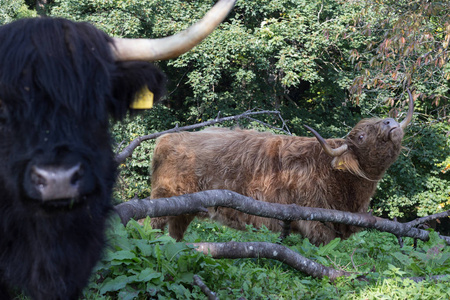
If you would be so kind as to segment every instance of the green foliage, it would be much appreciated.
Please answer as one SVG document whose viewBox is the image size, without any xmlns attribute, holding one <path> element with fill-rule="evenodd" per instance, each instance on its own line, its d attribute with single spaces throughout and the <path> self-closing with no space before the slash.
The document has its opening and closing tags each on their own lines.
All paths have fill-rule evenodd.
<svg viewBox="0 0 450 300">
<path fill-rule="evenodd" d="M 55 0 L 51 10 L 52 15 L 66 18 L 78 21 L 86 21 L 92 23 L 98 28 L 103 30 L 113 36 L 119 36 L 136 37 L 151 33 L 151 29 L 146 26 L 147 22 L 154 22 L 155 12 L 158 9 L 154 6 L 155 1 L 147 0 L 132 1 L 120 0 L 83 0 L 79 1 Z"/>
<path fill-rule="evenodd" d="M 419 242 L 417 250 L 412 247 L 413 239 L 405 239 L 405 247 L 400 248 L 395 237 L 391 234 L 372 231 L 364 231 L 344 241 L 337 239 L 325 246 L 317 247 L 297 235 L 290 235 L 282 244 L 317 262 L 337 269 L 355 272 L 354 276 L 337 279 L 333 284 L 326 279 L 316 279 L 305 275 L 280 262 L 266 259 L 256 259 L 216 260 L 195 251 L 184 243 L 176 243 L 166 235 L 161 236 L 149 227 L 149 219 L 145 220 L 142 226 L 132 220 L 125 230 L 116 217 L 112 222 L 112 227 L 108 235 L 109 247 L 103 260 L 98 265 L 91 284 L 85 292 L 85 299 L 175 299 L 206 299 L 198 287 L 192 284 L 194 274 L 199 275 L 207 286 L 221 299 L 235 299 L 242 297 L 249 299 L 340 299 L 379 299 L 381 294 L 386 299 L 447 299 L 449 295 L 450 281 L 435 282 L 429 281 L 416 283 L 404 277 L 426 276 L 446 274 L 450 266 L 450 250 L 435 233 L 431 233 L 431 239 L 427 243 Z M 185 237 L 187 242 L 209 241 L 213 242 L 240 241 L 263 241 L 278 242 L 277 235 L 265 229 L 256 230 L 250 226 L 243 232 L 230 229 L 210 221 L 193 221 Z M 367 274 L 367 280 L 358 280 L 356 274 Z"/>
<path fill-rule="evenodd" d="M 221 270 L 221 263 L 192 250 L 192 248 L 183 243 L 175 243 L 173 239 L 165 236 L 157 237 L 157 231 L 151 229 L 148 218 L 144 221 L 142 226 L 132 220 L 125 229 L 118 218 L 111 220 L 112 226 L 108 235 L 109 246 L 105 253 L 105 257 L 97 266 L 89 287 L 85 294 L 86 299 L 147 299 L 154 296 L 160 299 L 192 299 L 201 298 L 202 294 L 199 288 L 191 286 L 194 274 L 203 275 L 206 271 L 217 272 Z"/>
<path fill-rule="evenodd" d="M 406 86 L 412 85 L 417 88 L 417 93 L 428 108 L 439 105 L 441 100 L 448 104 L 448 82 L 450 78 L 448 57 L 450 37 L 450 23 L 448 17 L 450 10 L 450 4 L 445 1 L 403 1 L 382 0 L 380 1 L 367 1 L 362 5 L 363 9 L 355 15 L 355 21 L 354 30 L 364 32 L 368 37 L 364 51 L 360 52 L 354 50 L 352 57 L 361 73 L 354 81 L 352 89 L 356 97 L 376 91 L 379 98 L 392 103 L 396 97 L 388 94 L 402 89 Z"/>
<path fill-rule="evenodd" d="M 450 124 L 429 122 L 410 127 L 408 131 L 408 135 L 405 139 L 405 149 L 398 160 L 387 172 L 381 182 L 376 196 L 373 201 L 373 206 L 380 214 L 411 219 L 416 215 L 423 216 L 440 212 L 450 209 L 450 174 L 445 172 L 445 167 L 450 159 L 450 142 L 447 136 L 450 131 Z"/>
<path fill-rule="evenodd" d="M 351 81 L 351 66 L 347 63 L 349 55 L 348 47 L 357 47 L 362 43 L 356 39 L 346 40 L 341 38 L 347 30 L 352 14 L 358 8 L 339 5 L 334 1 L 297 1 L 280 0 L 276 1 L 250 1 L 238 2 L 228 21 L 224 23 L 202 43 L 177 59 L 159 64 L 171 80 L 166 104 L 173 109 L 180 122 L 195 122 L 215 117 L 220 110 L 223 115 L 231 115 L 255 108 L 280 108 L 291 117 L 292 112 L 307 109 L 310 115 L 319 109 L 317 119 L 323 119 L 323 114 L 330 108 L 335 108 L 348 118 L 348 113 L 338 107 L 345 102 L 345 88 Z M 128 1 L 112 0 L 76 1 L 58 0 L 51 11 L 53 15 L 91 22 L 108 33 L 116 36 L 137 37 L 161 37 L 180 31 L 199 19 L 211 6 L 211 1 Z M 337 116 L 329 116 L 326 120 L 330 121 Z M 313 91 L 307 91 L 311 85 L 315 87 Z M 332 83 L 333 89 L 328 88 Z"/>
<path fill-rule="evenodd" d="M 120 199 L 127 200 L 137 196 L 141 198 L 141 199 L 150 196 L 150 184 L 149 186 L 151 160 L 154 147 L 154 141 L 148 141 L 142 143 L 139 148 L 139 151 L 135 151 L 132 156 L 119 166 L 120 173 L 116 184 L 114 197 L 120 203 Z M 138 137 L 149 133 L 146 119 L 143 114 L 139 116 L 135 117 L 133 122 L 117 123 L 113 125 L 113 132 L 114 138 L 117 143 L 116 148 L 116 153 L 118 153 L 132 141 Z"/>
<path fill-rule="evenodd" d="M 17 19 L 36 16 L 36 12 L 28 9 L 27 5 L 26 5 L 24 0 L 0 0 L 0 25 L 5 24 Z"/>
<path fill-rule="evenodd" d="M 168 67 L 173 67 L 177 73 L 173 73 L 172 68 L 167 70 L 170 78 L 179 74 L 186 74 L 187 82 L 183 85 L 177 85 L 177 89 L 167 101 L 176 107 L 189 107 L 188 114 L 183 119 L 191 120 L 206 119 L 215 116 L 218 110 L 226 114 L 233 114 L 255 108 L 280 108 L 287 119 L 304 114 L 304 119 L 311 119 L 316 114 L 323 119 L 325 112 L 345 101 L 345 92 L 339 89 L 337 83 L 346 80 L 346 72 L 337 73 L 330 64 L 329 60 L 345 60 L 344 54 L 338 50 L 345 43 L 338 37 L 341 31 L 345 31 L 345 23 L 337 16 L 341 13 L 345 14 L 334 1 L 311 2 L 303 1 L 247 1 L 238 2 L 229 22 L 222 25 L 207 40 L 176 60 L 168 63 Z M 326 90 L 326 86 L 334 83 L 334 91 Z M 333 116 L 327 116 L 324 120 L 331 121 Z M 323 3 L 322 14 L 318 13 Z M 333 99 L 330 93 L 339 97 Z M 301 128 L 293 128 L 295 132 Z"/>
</svg>

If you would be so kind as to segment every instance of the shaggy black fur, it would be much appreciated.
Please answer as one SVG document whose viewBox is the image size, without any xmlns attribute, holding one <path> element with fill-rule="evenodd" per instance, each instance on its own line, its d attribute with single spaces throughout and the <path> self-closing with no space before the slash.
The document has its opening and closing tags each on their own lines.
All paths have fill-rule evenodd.
<svg viewBox="0 0 450 300">
<path fill-rule="evenodd" d="M 141 62 L 114 62 L 110 48 L 111 40 L 107 35 L 86 23 L 76 23 L 62 19 L 39 18 L 22 20 L 0 27 L 0 243 L 0 299 L 11 299 L 16 291 L 23 291 L 34 299 L 77 299 L 86 285 L 93 267 L 100 257 L 104 244 L 105 221 L 112 208 L 110 197 L 116 171 L 108 127 L 110 115 L 118 120 L 125 115 L 136 93 L 146 84 L 155 95 L 156 100 L 162 95 L 165 79 L 162 73 L 149 63 Z M 81 196 L 74 199 L 63 199 L 47 203 L 26 196 L 27 170 L 34 165 L 67 166 L 78 162 L 82 166 L 84 182 L 81 188 Z"/>
</svg>

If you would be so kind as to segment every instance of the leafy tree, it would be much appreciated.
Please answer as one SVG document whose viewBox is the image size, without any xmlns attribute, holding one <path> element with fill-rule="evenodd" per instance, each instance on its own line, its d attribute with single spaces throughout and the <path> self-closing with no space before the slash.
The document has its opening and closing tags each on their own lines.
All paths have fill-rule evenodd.
<svg viewBox="0 0 450 300">
<path fill-rule="evenodd" d="M 24 0 L 0 0 L 0 25 L 5 24 L 17 19 L 36 16 L 36 12 L 29 9 Z"/>
<path fill-rule="evenodd" d="M 450 154 L 447 134 L 450 130 L 448 122 L 448 48 L 450 27 L 448 21 L 449 4 L 445 2 L 420 0 L 406 1 L 274 0 L 249 0 L 238 2 L 227 20 L 202 43 L 177 59 L 158 63 L 170 79 L 165 105 L 145 113 L 127 125 L 117 125 L 114 132 L 117 142 L 128 141 L 137 135 L 167 129 L 176 125 L 190 124 L 216 117 L 219 112 L 223 116 L 237 114 L 249 109 L 279 109 L 294 134 L 306 135 L 303 124 L 313 126 L 325 137 L 344 136 L 361 117 L 394 115 L 402 118 L 403 114 L 398 108 L 408 100 L 403 88 L 414 85 L 416 117 L 405 141 L 405 150 L 398 162 L 388 171 L 373 202 L 376 212 L 393 216 L 412 217 L 448 208 L 449 194 L 448 190 Z M 178 32 L 202 17 L 211 6 L 211 1 L 99 0 L 55 0 L 51 5 L 51 14 L 81 21 L 89 21 L 113 36 L 138 37 L 162 37 Z M 150 143 L 135 154 L 139 159 L 125 163 L 120 198 L 128 197 L 136 193 L 141 197 L 148 196 L 149 163 L 152 147 Z"/>
<path fill-rule="evenodd" d="M 213 117 L 220 111 L 224 114 L 232 114 L 255 108 L 279 108 L 293 119 L 291 126 L 297 127 L 295 131 L 303 133 L 301 122 L 313 118 L 316 124 L 325 119 L 329 125 L 342 118 L 354 119 L 347 108 L 341 109 L 343 103 L 353 108 L 352 104 L 347 101 L 345 88 L 351 80 L 346 72 L 353 72 L 349 63 L 340 63 L 348 60 L 349 52 L 346 48 L 359 47 L 362 40 L 344 40 L 340 38 L 342 31 L 346 31 L 352 16 L 358 8 L 343 6 L 334 1 L 279 1 L 246 1 L 238 2 L 228 21 L 222 24 L 208 39 L 188 53 L 175 60 L 159 64 L 171 79 L 166 104 L 180 122 L 193 122 Z M 53 10 L 54 15 L 92 22 L 110 34 L 129 37 L 161 37 L 180 31 L 204 15 L 211 5 L 211 1 L 65 1 L 59 0 Z M 348 128 L 339 129 L 333 128 L 342 135 Z M 327 114 L 330 108 L 335 109 L 334 114 Z"/>
<path fill-rule="evenodd" d="M 420 0 L 410 1 L 402 0 L 398 1 L 386 0 L 379 1 L 364 1 L 363 8 L 359 14 L 355 16 L 355 23 L 352 27 L 355 32 L 362 32 L 371 38 L 367 40 L 365 49 L 361 52 L 353 50 L 352 57 L 355 61 L 357 68 L 362 71 L 361 75 L 355 78 L 352 88 L 356 99 L 364 94 L 374 93 L 392 105 L 396 99 L 392 96 L 410 85 L 415 86 L 417 95 L 421 101 L 419 108 L 421 112 L 428 113 L 432 111 L 438 116 L 442 116 L 442 110 L 435 110 L 436 106 L 448 104 L 449 94 L 450 65 L 449 60 L 450 26 L 450 4 L 446 1 L 430 1 Z"/>
</svg>

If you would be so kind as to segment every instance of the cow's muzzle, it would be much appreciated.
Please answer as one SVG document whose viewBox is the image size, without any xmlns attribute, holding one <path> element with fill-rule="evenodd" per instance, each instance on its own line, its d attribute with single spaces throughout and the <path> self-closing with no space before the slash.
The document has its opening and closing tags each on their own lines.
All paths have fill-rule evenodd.
<svg viewBox="0 0 450 300">
<path fill-rule="evenodd" d="M 384 134 L 384 140 L 386 141 L 390 140 L 394 142 L 395 142 L 399 139 L 401 140 L 403 137 L 403 131 L 400 124 L 394 119 L 392 118 L 387 118 L 382 120 L 382 122 L 381 129 Z"/>
<path fill-rule="evenodd" d="M 47 204 L 54 204 L 58 206 L 70 205 L 79 200 L 81 196 L 85 195 L 93 190 L 92 176 L 89 176 L 80 162 L 72 165 L 29 165 L 26 172 L 24 182 L 25 191 L 30 198 L 41 201 Z"/>
<path fill-rule="evenodd" d="M 78 164 L 70 168 L 56 167 L 41 167 L 33 166 L 31 169 L 30 178 L 32 186 L 37 190 L 41 197 L 40 198 L 44 201 L 54 200 L 58 199 L 75 198 L 79 196 L 79 190 L 80 184 L 83 174 L 80 164 Z"/>
</svg>

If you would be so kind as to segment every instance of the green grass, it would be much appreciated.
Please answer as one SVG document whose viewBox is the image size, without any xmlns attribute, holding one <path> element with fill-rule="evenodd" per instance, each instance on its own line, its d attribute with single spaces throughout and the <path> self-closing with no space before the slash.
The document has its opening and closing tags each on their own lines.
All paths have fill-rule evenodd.
<svg viewBox="0 0 450 300">
<path fill-rule="evenodd" d="M 197 286 L 192 286 L 192 276 L 198 274 L 208 287 L 217 293 L 220 299 L 237 299 L 241 297 L 250 299 L 450 299 L 450 280 L 436 282 L 429 280 L 416 283 L 404 277 L 438 275 L 450 273 L 450 249 L 434 233 L 428 243 L 419 242 L 417 249 L 412 249 L 413 239 L 405 239 L 405 247 L 400 248 L 396 238 L 391 234 L 372 231 L 364 231 L 344 241 L 335 241 L 324 247 L 316 247 L 298 235 L 291 235 L 282 243 L 295 251 L 324 265 L 354 273 L 352 277 L 340 278 L 332 283 L 327 279 L 319 279 L 313 278 L 277 261 L 266 259 L 228 259 L 216 260 L 195 251 L 184 243 L 179 243 L 151 228 L 148 220 L 141 226 L 135 222 L 130 222 L 125 230 L 118 220 L 114 218 L 109 236 L 109 247 L 104 258 L 97 268 L 90 287 L 85 292 L 85 299 L 207 299 Z M 267 241 L 278 242 L 278 235 L 271 232 L 266 229 L 256 230 L 250 227 L 244 232 L 233 230 L 210 221 L 193 221 L 185 237 L 185 242 Z M 362 274 L 366 276 L 366 281 L 361 281 L 357 277 Z"/>
</svg>

